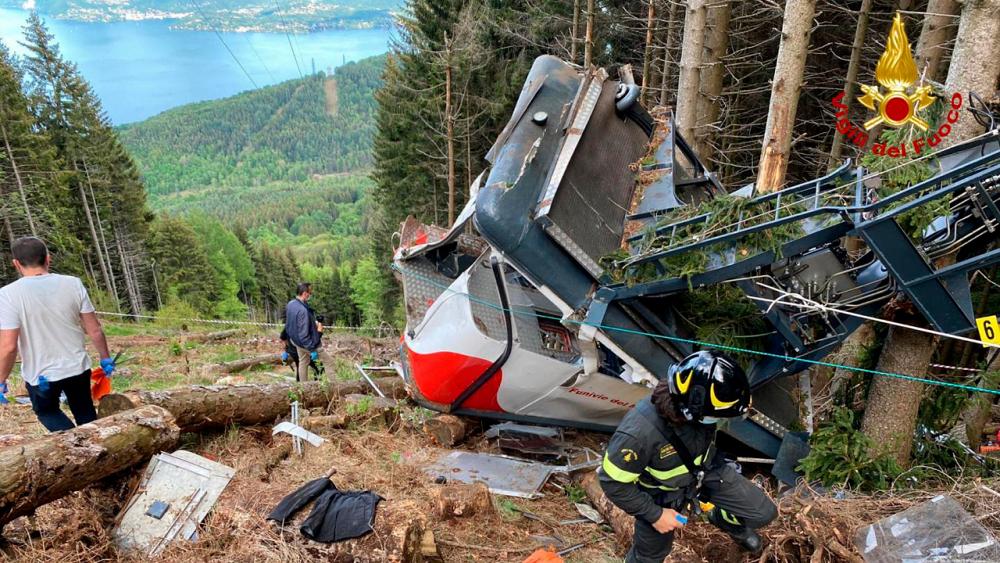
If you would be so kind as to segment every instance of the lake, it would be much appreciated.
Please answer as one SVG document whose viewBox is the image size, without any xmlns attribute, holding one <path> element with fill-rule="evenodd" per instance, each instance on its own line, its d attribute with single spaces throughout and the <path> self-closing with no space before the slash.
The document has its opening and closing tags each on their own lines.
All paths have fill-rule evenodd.
<svg viewBox="0 0 1000 563">
<path fill-rule="evenodd" d="M 287 35 L 279 33 L 220 33 L 221 37 L 246 69 L 246 75 L 214 32 L 206 31 L 171 30 L 169 20 L 93 23 L 45 19 L 60 46 L 64 58 L 75 62 L 102 101 L 105 109 L 116 125 L 144 119 L 175 106 L 197 101 L 226 97 L 254 87 L 247 74 L 260 86 L 300 77 Z M 392 32 L 386 28 L 360 30 L 334 30 L 290 36 L 302 73 L 311 73 L 314 64 L 317 71 L 386 52 Z M 28 11 L 0 9 L 0 40 L 16 53 L 23 54 L 25 50 L 18 43 Z"/>
</svg>

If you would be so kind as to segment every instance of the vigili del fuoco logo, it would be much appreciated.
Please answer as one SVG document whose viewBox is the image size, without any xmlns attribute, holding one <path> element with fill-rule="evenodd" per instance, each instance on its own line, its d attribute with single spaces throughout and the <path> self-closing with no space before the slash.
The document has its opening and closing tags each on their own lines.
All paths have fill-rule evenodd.
<svg viewBox="0 0 1000 563">
<path fill-rule="evenodd" d="M 959 119 L 959 110 L 964 102 L 961 94 L 956 92 L 951 95 L 950 108 L 945 119 L 937 129 L 929 133 L 930 125 L 918 115 L 919 111 L 928 107 L 935 101 L 929 85 L 913 86 L 920 78 L 901 16 L 897 13 L 893 21 L 885 49 L 876 66 L 875 78 L 879 86 L 860 85 L 863 95 L 856 99 L 864 106 L 877 114 L 859 127 L 849 121 L 848 108 L 843 102 L 846 93 L 841 91 L 831 100 L 836 111 L 837 130 L 858 147 L 865 148 L 869 140 L 869 131 L 881 124 L 896 128 L 911 124 L 924 133 L 920 137 L 892 146 L 877 142 L 873 144 L 872 151 L 875 155 L 894 157 L 919 155 L 923 151 L 937 146 L 951 131 L 951 125 Z"/>
</svg>

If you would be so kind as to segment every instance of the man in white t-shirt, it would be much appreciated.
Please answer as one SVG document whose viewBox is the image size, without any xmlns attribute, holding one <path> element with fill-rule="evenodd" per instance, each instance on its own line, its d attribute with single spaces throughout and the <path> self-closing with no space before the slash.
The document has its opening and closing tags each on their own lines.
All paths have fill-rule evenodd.
<svg viewBox="0 0 1000 563">
<path fill-rule="evenodd" d="M 22 278 L 0 289 L 0 399 L 8 392 L 7 381 L 19 351 L 22 360 L 21 373 L 38 420 L 51 432 L 74 428 L 74 423 L 60 410 L 60 394 L 65 393 L 68 405 L 77 424 L 84 424 L 97 419 L 90 391 L 91 361 L 85 349 L 85 335 L 89 336 L 100 355 L 102 368 L 109 377 L 116 367 L 109 353 L 107 341 L 85 287 L 79 278 L 49 273 L 50 255 L 43 241 L 35 237 L 27 237 L 16 240 L 12 246 L 13 264 Z"/>
</svg>

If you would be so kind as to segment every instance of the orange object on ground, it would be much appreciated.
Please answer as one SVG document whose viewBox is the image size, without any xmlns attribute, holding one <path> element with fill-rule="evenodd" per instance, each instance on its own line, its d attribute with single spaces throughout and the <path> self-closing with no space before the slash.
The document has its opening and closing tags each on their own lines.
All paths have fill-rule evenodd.
<svg viewBox="0 0 1000 563">
<path fill-rule="evenodd" d="M 531 554 L 523 563 L 563 563 L 564 559 L 554 551 L 542 548 L 540 548 Z"/>
<path fill-rule="evenodd" d="M 1000 445 L 981 445 L 979 449 L 981 453 L 985 453 L 1000 452 Z"/>
<path fill-rule="evenodd" d="M 103 396 L 110 394 L 112 390 L 110 378 L 106 376 L 102 368 L 99 365 L 91 369 L 91 390 L 92 400 L 95 402 L 99 401 Z"/>
</svg>

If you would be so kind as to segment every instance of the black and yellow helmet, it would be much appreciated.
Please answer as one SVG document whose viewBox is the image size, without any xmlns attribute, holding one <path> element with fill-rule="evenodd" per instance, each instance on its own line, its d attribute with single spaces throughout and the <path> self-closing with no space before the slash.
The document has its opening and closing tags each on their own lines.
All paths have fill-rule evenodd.
<svg viewBox="0 0 1000 563">
<path fill-rule="evenodd" d="M 728 418 L 747 415 L 751 402 L 748 378 L 742 368 L 731 358 L 721 353 L 713 351 L 701 351 L 690 355 L 671 367 L 668 372 L 669 391 L 681 415 L 690 421 L 701 421 L 705 419 Z"/>
</svg>

